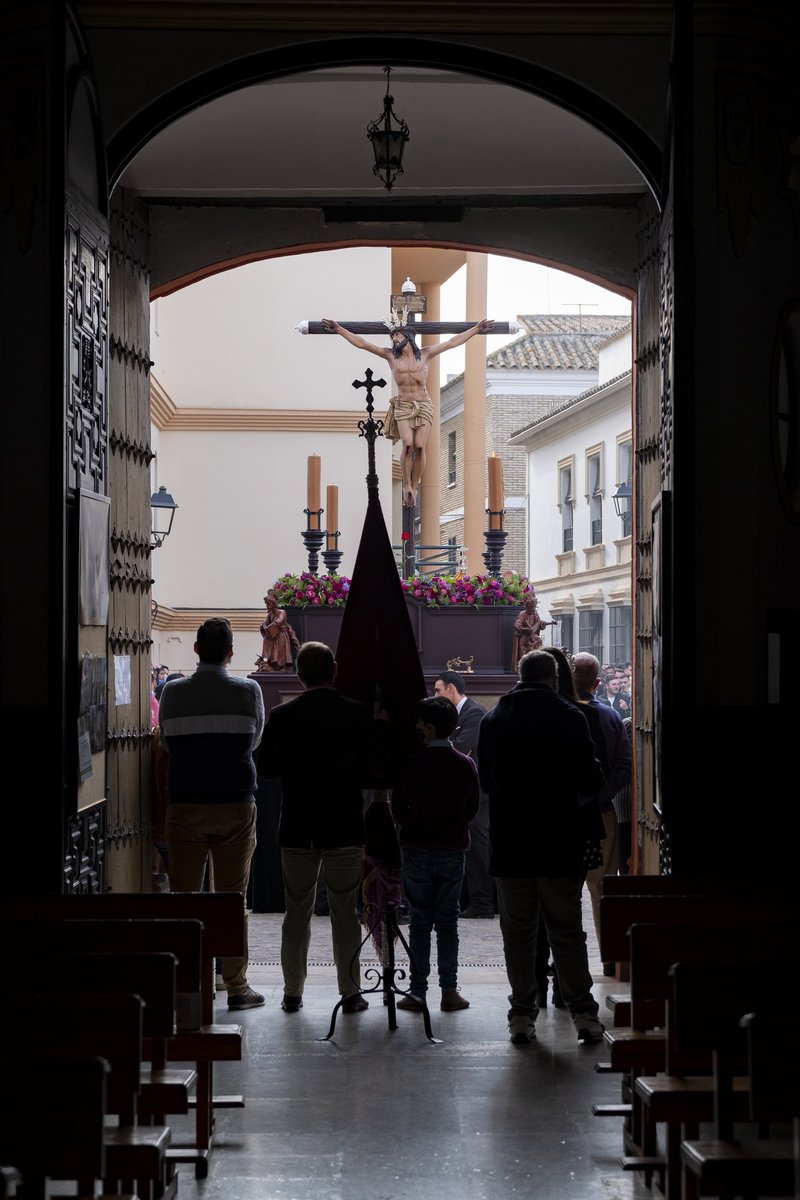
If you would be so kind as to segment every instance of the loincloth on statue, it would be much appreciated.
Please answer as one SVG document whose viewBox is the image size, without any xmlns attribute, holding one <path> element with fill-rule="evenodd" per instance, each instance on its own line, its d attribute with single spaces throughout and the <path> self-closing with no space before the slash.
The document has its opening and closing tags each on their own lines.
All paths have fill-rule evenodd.
<svg viewBox="0 0 800 1200">
<path fill-rule="evenodd" d="M 384 436 L 394 441 L 400 440 L 398 421 L 406 421 L 412 430 L 419 428 L 424 425 L 433 425 L 433 404 L 427 395 L 420 401 L 401 401 L 395 396 L 390 402 L 383 430 Z"/>
</svg>

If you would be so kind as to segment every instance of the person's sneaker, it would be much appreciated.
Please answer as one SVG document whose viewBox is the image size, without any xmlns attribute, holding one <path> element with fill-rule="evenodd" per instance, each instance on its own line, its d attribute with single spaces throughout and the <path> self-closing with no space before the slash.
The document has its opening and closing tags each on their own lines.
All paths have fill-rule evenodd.
<svg viewBox="0 0 800 1200">
<path fill-rule="evenodd" d="M 519 1045 L 528 1044 L 536 1040 L 535 1025 L 534 1019 L 530 1015 L 511 1012 L 508 1018 L 508 1025 L 510 1040 L 513 1044 Z"/>
<path fill-rule="evenodd" d="M 457 1011 L 469 1008 L 470 1002 L 462 996 L 457 988 L 451 989 L 443 989 L 440 1006 L 441 1011 L 448 1012 Z"/>
<path fill-rule="evenodd" d="M 468 906 L 458 914 L 463 919 L 494 919 L 494 912 L 490 909 L 479 909 L 472 906 Z"/>
<path fill-rule="evenodd" d="M 602 971 L 603 975 L 607 977 L 611 977 L 615 976 L 616 972 L 616 963 L 604 962 L 602 967 Z"/>
<path fill-rule="evenodd" d="M 343 999 L 342 1006 L 342 1012 L 347 1014 L 360 1012 L 369 1008 L 369 1002 L 359 993 L 355 993 Z"/>
<path fill-rule="evenodd" d="M 573 1014 L 573 1019 L 576 1029 L 579 1044 L 589 1044 L 602 1042 L 605 1027 L 596 1016 L 589 1014 Z"/>
<path fill-rule="evenodd" d="M 297 996 L 289 995 L 284 993 L 281 1003 L 281 1008 L 288 1013 L 293 1013 L 298 1011 L 303 1005 L 303 1001 L 302 996 Z"/>
<path fill-rule="evenodd" d="M 223 975 L 218 973 L 215 978 L 215 991 L 227 991 L 227 984 L 224 979 Z"/>
<path fill-rule="evenodd" d="M 238 1010 L 259 1007 L 265 1004 L 265 997 L 248 986 L 244 992 L 228 996 L 227 1006 L 229 1010 Z"/>
<path fill-rule="evenodd" d="M 414 1012 L 421 1012 L 424 1010 L 423 1005 L 419 999 L 412 995 L 408 994 L 403 996 L 397 1001 L 396 1006 L 399 1010 Z"/>
</svg>

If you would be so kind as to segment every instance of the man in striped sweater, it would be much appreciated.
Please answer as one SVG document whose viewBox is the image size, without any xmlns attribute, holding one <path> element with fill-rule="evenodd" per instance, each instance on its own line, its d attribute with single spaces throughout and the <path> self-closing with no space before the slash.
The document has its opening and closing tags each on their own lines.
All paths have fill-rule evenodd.
<svg viewBox="0 0 800 1200">
<path fill-rule="evenodd" d="M 223 958 L 222 972 L 228 991 L 228 1009 L 236 1010 L 264 1005 L 264 997 L 247 984 L 247 916 L 245 902 L 251 863 L 256 843 L 256 771 L 252 753 L 261 740 L 265 718 L 262 691 L 255 681 L 231 676 L 226 669 L 233 655 L 233 638 L 230 624 L 226 618 L 211 618 L 199 627 L 194 648 L 199 660 L 195 674 L 168 682 L 162 693 L 159 712 L 162 743 L 169 755 L 169 799 L 166 818 L 170 884 L 173 891 L 202 891 L 206 862 L 210 855 L 215 892 L 241 892 L 245 933 L 243 958 Z"/>
</svg>

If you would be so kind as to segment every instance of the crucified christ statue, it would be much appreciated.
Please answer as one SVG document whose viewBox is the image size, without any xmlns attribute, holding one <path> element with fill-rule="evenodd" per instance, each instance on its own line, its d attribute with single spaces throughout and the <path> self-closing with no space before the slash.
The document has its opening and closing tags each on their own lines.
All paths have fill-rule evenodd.
<svg viewBox="0 0 800 1200">
<path fill-rule="evenodd" d="M 439 344 L 419 348 L 416 343 L 414 326 L 399 322 L 389 329 L 392 345 L 386 348 L 370 342 L 334 320 L 323 319 L 322 324 L 325 330 L 339 335 L 356 347 L 375 354 L 389 364 L 397 391 L 390 404 L 383 433 L 394 441 L 402 441 L 400 460 L 404 506 L 415 508 L 419 484 L 425 467 L 426 455 L 425 448 L 433 417 L 433 405 L 426 387 L 429 361 L 449 349 L 461 345 L 477 334 L 488 334 L 494 329 L 494 322 L 485 319 Z"/>
</svg>

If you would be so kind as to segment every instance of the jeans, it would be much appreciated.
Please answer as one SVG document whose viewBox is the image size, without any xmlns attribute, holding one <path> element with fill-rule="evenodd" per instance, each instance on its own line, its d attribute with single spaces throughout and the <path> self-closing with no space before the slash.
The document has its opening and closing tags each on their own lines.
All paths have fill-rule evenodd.
<svg viewBox="0 0 800 1200">
<path fill-rule="evenodd" d="M 536 1002 L 536 950 L 540 913 L 544 918 L 563 999 L 573 1017 L 585 1014 L 597 1015 L 598 1006 L 592 995 L 592 979 L 588 967 L 585 933 L 582 926 L 581 896 L 582 878 L 577 877 L 497 878 L 500 922 L 507 973 L 511 989 L 509 1000 L 512 1012 L 535 1017 L 539 1014 Z"/>
<path fill-rule="evenodd" d="M 424 996 L 427 991 L 430 968 L 431 932 L 436 930 L 439 985 L 444 990 L 457 988 L 458 958 L 458 932 L 459 898 L 465 870 L 465 853 L 461 851 L 430 849 L 402 848 L 404 890 L 410 913 L 409 930 L 409 944 L 411 960 L 410 989 L 414 995 Z"/>
</svg>

